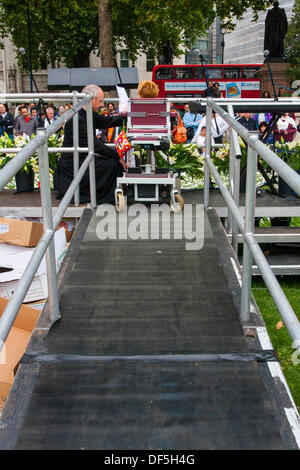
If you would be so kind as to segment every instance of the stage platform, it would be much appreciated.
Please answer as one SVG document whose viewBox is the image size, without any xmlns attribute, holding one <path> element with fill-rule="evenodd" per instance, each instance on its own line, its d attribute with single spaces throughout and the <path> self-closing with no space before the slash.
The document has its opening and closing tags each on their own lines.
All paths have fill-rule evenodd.
<svg viewBox="0 0 300 470">
<path fill-rule="evenodd" d="M 42 217 L 40 193 L 38 189 L 31 192 L 27 192 L 14 194 L 14 191 L 6 190 L 0 193 L 0 217 L 6 217 L 10 214 L 16 217 Z M 256 217 L 300 217 L 300 198 L 293 195 L 283 198 L 277 196 L 270 192 L 265 192 L 264 195 L 256 198 Z M 213 189 L 210 193 L 210 206 L 216 208 L 217 212 L 220 217 L 228 217 L 228 211 L 222 195 L 218 189 Z M 183 190 L 184 198 L 191 203 L 203 203 L 203 189 L 198 190 Z M 66 212 L 65 217 L 80 217 L 83 211 L 85 206 L 77 207 L 71 204 Z M 52 204 L 54 213 L 60 201 L 56 199 L 56 193 L 52 190 Z M 240 210 L 244 216 L 244 205 L 245 195 L 241 193 L 240 200 Z"/>
</svg>

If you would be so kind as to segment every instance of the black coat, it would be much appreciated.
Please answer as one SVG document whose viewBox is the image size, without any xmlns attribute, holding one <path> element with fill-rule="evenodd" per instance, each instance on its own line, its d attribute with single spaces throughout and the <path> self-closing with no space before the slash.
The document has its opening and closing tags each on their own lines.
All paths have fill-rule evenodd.
<svg viewBox="0 0 300 470">
<path fill-rule="evenodd" d="M 8 112 L 7 112 L 4 119 L 0 113 L 0 135 L 4 135 L 4 131 L 5 132 L 9 135 L 11 135 L 13 134 L 14 122 L 14 118 L 12 114 Z"/>
<path fill-rule="evenodd" d="M 119 127 L 123 125 L 123 120 L 121 116 L 104 116 L 94 112 L 93 117 L 94 151 L 97 155 L 95 159 L 96 183 L 97 203 L 110 203 L 114 202 L 114 192 L 116 184 L 116 178 L 122 174 L 122 166 L 119 161 L 119 155 L 115 149 L 107 146 L 101 140 L 96 138 L 96 129 L 106 129 L 110 127 Z M 64 195 L 71 183 L 74 177 L 73 166 L 73 154 L 62 154 L 58 162 L 54 177 L 55 187 L 59 193 L 59 197 Z M 79 112 L 79 147 L 88 147 L 87 124 L 86 111 L 82 108 Z M 90 201 L 89 171 L 87 170 L 80 184 L 80 202 L 85 203 Z M 73 147 L 73 120 L 69 120 L 65 125 L 63 147 Z M 79 164 L 82 164 L 87 155 L 79 153 Z"/>
<path fill-rule="evenodd" d="M 244 116 L 237 121 L 242 125 L 249 131 L 253 131 L 257 130 L 256 123 L 254 119 L 250 117 L 248 121 Z"/>
</svg>

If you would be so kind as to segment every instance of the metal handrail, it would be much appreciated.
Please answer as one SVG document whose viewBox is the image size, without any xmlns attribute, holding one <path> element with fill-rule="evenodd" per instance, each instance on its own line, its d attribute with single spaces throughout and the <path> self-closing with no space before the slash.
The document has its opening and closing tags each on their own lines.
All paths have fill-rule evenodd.
<svg viewBox="0 0 300 470">
<path fill-rule="evenodd" d="M 47 269 L 48 293 L 50 308 L 50 318 L 53 322 L 57 321 L 60 317 L 56 277 L 56 267 L 54 247 L 54 238 L 55 232 L 80 182 L 89 167 L 91 182 L 90 188 L 91 194 L 91 208 L 96 209 L 96 196 L 95 177 L 93 127 L 92 104 L 92 94 L 73 94 L 66 97 L 83 98 L 76 105 L 55 121 L 47 128 L 39 129 L 38 134 L 23 148 L 18 150 L 18 155 L 9 162 L 0 173 L 0 192 L 34 152 L 38 151 L 39 160 L 40 182 L 44 229 L 42 237 L 34 250 L 31 258 L 18 284 L 13 296 L 7 305 L 0 319 L 0 351 L 1 351 L 28 290 L 33 280 L 37 270 L 45 254 Z M 77 145 L 70 149 L 74 152 L 87 151 L 88 154 L 78 171 L 58 207 L 53 218 L 52 213 L 51 196 L 49 180 L 49 167 L 47 139 L 68 121 L 76 116 L 83 106 L 86 106 L 88 131 L 88 149 L 79 149 Z M 55 98 L 56 95 L 47 95 L 47 98 Z"/>
<path fill-rule="evenodd" d="M 238 229 L 243 234 L 243 256 L 242 287 L 240 309 L 240 318 L 242 322 L 247 322 L 250 317 L 250 305 L 252 274 L 252 258 L 254 258 L 271 295 L 284 322 L 290 336 L 295 343 L 295 347 L 300 353 L 300 323 L 255 238 L 254 231 L 256 185 L 257 157 L 258 153 L 300 196 L 300 176 L 283 161 L 269 148 L 259 140 L 257 135 L 248 131 L 227 112 L 222 109 L 213 99 L 207 99 L 207 105 L 206 109 L 207 121 L 205 155 L 204 201 L 206 210 L 209 206 L 209 174 L 211 173 L 218 185 Z M 238 205 L 230 192 L 226 187 L 217 169 L 211 159 L 211 121 L 212 110 L 219 114 L 230 126 L 232 130 L 236 131 L 248 145 L 246 190 L 245 207 L 245 218 L 241 215 Z"/>
<path fill-rule="evenodd" d="M 42 258 L 47 250 L 47 272 L 50 283 L 49 289 L 50 317 L 54 321 L 60 318 L 56 283 L 55 279 L 56 273 L 53 246 L 54 233 L 74 194 L 78 196 L 79 183 L 88 167 L 90 167 L 91 208 L 96 208 L 95 177 L 94 166 L 91 95 L 81 94 L 75 92 L 71 94 L 66 93 L 54 94 L 34 94 L 0 95 L 0 100 L 11 101 L 40 98 L 57 99 L 73 99 L 74 106 L 47 128 L 43 130 L 23 148 L 18 151 L 18 155 L 4 167 L 0 174 L 0 192 L 27 160 L 35 151 L 39 151 L 41 186 L 44 226 L 44 233 L 33 254 L 31 260 L 18 284 L 15 294 L 8 304 L 0 320 L 0 352 Z M 284 162 L 273 152 L 236 121 L 233 116 L 233 108 L 228 108 L 228 112 L 224 111 L 218 104 L 233 106 L 245 103 L 246 100 L 219 100 L 207 98 L 201 101 L 206 103 L 207 125 L 207 133 L 205 149 L 205 170 L 204 203 L 207 210 L 209 202 L 209 177 L 210 171 L 218 185 L 231 213 L 234 223 L 243 235 L 244 247 L 241 310 L 240 314 L 241 320 L 245 321 L 249 319 L 252 270 L 252 256 L 253 256 L 291 336 L 300 346 L 300 324 L 262 252 L 254 236 L 254 221 L 255 181 L 257 155 L 258 153 L 300 195 L 300 177 Z M 58 151 L 63 152 L 67 149 L 47 149 L 47 139 L 67 121 L 72 118 L 76 119 L 77 113 L 87 103 L 88 135 L 88 149 L 80 149 L 75 141 L 75 137 L 78 132 L 78 120 L 74 127 L 74 147 L 68 149 L 77 155 L 82 151 L 88 151 L 88 156 L 80 167 L 74 161 L 74 179 L 62 200 L 53 219 L 52 214 L 49 180 L 48 152 Z M 236 188 L 237 180 L 236 170 L 233 175 L 233 182 L 228 191 L 211 159 L 211 113 L 213 108 L 231 127 L 231 142 L 234 148 L 232 154 L 235 158 L 240 155 L 240 151 L 237 135 L 241 136 L 248 144 L 246 203 L 245 220 L 239 212 Z M 176 102 L 185 100 L 173 98 L 169 100 Z M 265 103 L 269 100 L 254 100 Z M 192 99 L 188 101 L 199 101 L 199 99 Z M 292 103 L 299 106 L 299 102 Z M 77 104 L 79 98 L 83 99 Z M 291 104 L 291 98 L 287 102 Z"/>
<path fill-rule="evenodd" d="M 22 167 L 31 155 L 36 152 L 38 148 L 46 142 L 49 137 L 53 134 L 59 129 L 69 120 L 82 109 L 85 105 L 89 103 L 91 99 L 91 95 L 88 96 L 84 95 L 85 97 L 80 101 L 76 107 L 69 110 L 56 120 L 49 126 L 47 128 L 43 128 L 43 134 L 40 134 L 35 137 L 24 147 L 18 153 L 17 157 L 13 158 L 1 171 L 0 176 L 0 191 L 2 191 L 5 186 Z"/>
</svg>

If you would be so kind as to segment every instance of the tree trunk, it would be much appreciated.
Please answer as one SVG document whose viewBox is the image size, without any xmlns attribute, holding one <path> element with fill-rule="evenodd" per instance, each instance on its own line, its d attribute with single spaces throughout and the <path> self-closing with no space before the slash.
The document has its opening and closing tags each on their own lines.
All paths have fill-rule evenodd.
<svg viewBox="0 0 300 470">
<path fill-rule="evenodd" d="M 101 67 L 114 67 L 114 63 L 112 49 L 112 28 L 111 5 L 111 0 L 98 0 L 99 26 L 99 37 L 100 47 Z"/>
</svg>

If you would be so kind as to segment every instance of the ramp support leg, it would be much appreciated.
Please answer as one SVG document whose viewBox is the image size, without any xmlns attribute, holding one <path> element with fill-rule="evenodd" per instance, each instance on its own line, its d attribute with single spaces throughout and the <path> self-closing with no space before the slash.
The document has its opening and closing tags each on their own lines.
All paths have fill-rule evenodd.
<svg viewBox="0 0 300 470">
<path fill-rule="evenodd" d="M 255 206 L 256 188 L 257 151 L 256 153 L 250 146 L 248 146 L 247 167 L 246 192 L 245 209 L 245 230 L 244 234 L 254 233 Z M 252 278 L 252 255 L 250 249 L 244 239 L 243 252 L 243 261 L 242 284 L 241 302 L 240 311 L 240 317 L 241 321 L 248 321 L 250 316 L 250 302 Z M 252 137 L 257 138 L 257 135 Z"/>
</svg>

